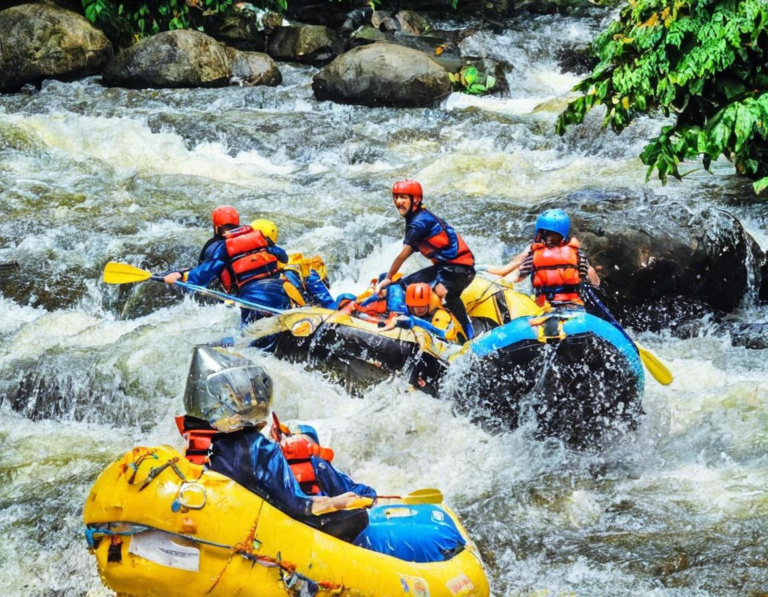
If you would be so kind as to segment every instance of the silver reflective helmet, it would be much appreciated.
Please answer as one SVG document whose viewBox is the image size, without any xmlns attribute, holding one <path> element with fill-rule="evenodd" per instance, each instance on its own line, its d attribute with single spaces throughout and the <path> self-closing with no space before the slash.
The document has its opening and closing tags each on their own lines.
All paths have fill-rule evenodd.
<svg viewBox="0 0 768 597">
<path fill-rule="evenodd" d="M 249 425 L 257 425 L 266 419 L 270 410 L 273 388 L 272 381 L 265 369 L 255 364 L 241 355 L 216 348 L 205 346 L 199 346 L 194 349 L 184 396 L 184 404 L 187 414 L 206 421 L 219 431 L 232 432 Z"/>
</svg>

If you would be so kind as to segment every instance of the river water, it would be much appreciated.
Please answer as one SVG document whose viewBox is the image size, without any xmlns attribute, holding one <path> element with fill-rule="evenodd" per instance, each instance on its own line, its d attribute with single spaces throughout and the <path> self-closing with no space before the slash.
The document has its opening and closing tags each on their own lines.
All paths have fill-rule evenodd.
<svg viewBox="0 0 768 597">
<path fill-rule="evenodd" d="M 375 109 L 316 103 L 309 84 L 313 68 L 281 65 L 285 81 L 279 88 L 137 91 L 102 88 L 96 78 L 68 84 L 48 81 L 40 91 L 0 97 L 0 262 L 17 261 L 21 267 L 0 279 L 0 537 L 0 594 L 32 596 L 110 595 L 102 586 L 82 535 L 82 505 L 92 482 L 106 464 L 134 445 L 181 444 L 172 417 L 182 412 L 182 394 L 192 346 L 237 333 L 238 311 L 185 298 L 158 283 L 108 288 L 99 279 L 105 262 L 115 259 L 157 271 L 192 264 L 209 233 L 210 210 L 223 203 L 237 206 L 246 221 L 265 216 L 280 225 L 280 244 L 289 250 L 322 255 L 330 267 L 334 292 L 360 291 L 399 251 L 402 226 L 388 194 L 393 180 L 406 176 L 421 180 L 428 204 L 460 230 L 482 263 L 500 262 L 522 248 L 520 213 L 542 200 L 582 189 L 628 189 L 731 208 L 764 248 L 766 209 L 732 199 L 748 193 L 726 163 L 665 188 L 644 182 L 645 168 L 635 156 L 659 123 L 643 119 L 619 137 L 601 130 L 599 113 L 561 139 L 553 133 L 553 122 L 577 77 L 560 72 L 555 56 L 560 45 L 587 42 L 600 26 L 600 18 L 539 17 L 520 22 L 503 34 L 478 33 L 464 42 L 467 51 L 513 62 L 509 98 L 476 99 L 452 94 L 439 109 Z M 665 334 L 638 334 L 639 341 L 669 364 L 677 379 L 667 388 L 648 380 L 644 403 L 647 415 L 636 432 L 587 451 L 571 451 L 555 440 L 538 441 L 530 428 L 495 436 L 453 414 L 451 405 L 408 390 L 403 381 L 389 380 L 357 399 L 319 374 L 248 349 L 245 354 L 268 368 L 276 382 L 275 408 L 285 422 L 310 421 L 336 452 L 339 467 L 387 494 L 439 486 L 482 549 L 495 596 L 768 595 L 768 561 L 764 539 L 768 526 L 768 366 L 765 351 L 740 349 L 705 328 L 699 337 L 680 341 Z M 747 298 L 736 321 L 765 320 L 767 312 Z"/>
</svg>

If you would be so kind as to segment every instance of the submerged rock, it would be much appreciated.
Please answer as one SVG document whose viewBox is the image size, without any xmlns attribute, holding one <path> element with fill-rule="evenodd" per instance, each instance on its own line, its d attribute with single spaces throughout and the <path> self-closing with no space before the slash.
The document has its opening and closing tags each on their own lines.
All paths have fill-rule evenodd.
<svg viewBox="0 0 768 597">
<path fill-rule="evenodd" d="M 0 11 L 0 91 L 16 91 L 27 83 L 38 83 L 45 79 L 52 78 L 63 80 L 70 80 L 99 73 L 112 57 L 113 53 L 111 44 L 105 35 L 80 15 L 54 6 L 42 4 L 27 4 Z"/>
<path fill-rule="evenodd" d="M 104 72 L 104 81 L 107 85 L 134 88 L 218 87 L 230 84 L 231 66 L 224 48 L 213 38 L 200 32 L 187 30 L 174 30 L 147 38 L 122 52 L 108 64 Z"/>
<path fill-rule="evenodd" d="M 329 100 L 334 102 L 372 106 L 392 106 L 411 107 L 430 106 L 450 93 L 451 85 L 447 71 L 421 52 L 389 43 L 378 42 L 373 44 L 356 48 L 340 56 L 314 76 L 312 85 L 316 98 L 321 101 Z"/>
</svg>

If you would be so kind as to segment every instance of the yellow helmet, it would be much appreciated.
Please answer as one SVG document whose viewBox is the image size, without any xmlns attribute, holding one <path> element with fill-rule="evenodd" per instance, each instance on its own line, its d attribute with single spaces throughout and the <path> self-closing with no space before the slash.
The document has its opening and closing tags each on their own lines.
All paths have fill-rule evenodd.
<svg viewBox="0 0 768 597">
<path fill-rule="evenodd" d="M 261 232 L 265 237 L 270 239 L 273 243 L 277 243 L 278 229 L 274 222 L 264 219 L 258 219 L 250 223 L 250 225 L 253 229 Z"/>
</svg>

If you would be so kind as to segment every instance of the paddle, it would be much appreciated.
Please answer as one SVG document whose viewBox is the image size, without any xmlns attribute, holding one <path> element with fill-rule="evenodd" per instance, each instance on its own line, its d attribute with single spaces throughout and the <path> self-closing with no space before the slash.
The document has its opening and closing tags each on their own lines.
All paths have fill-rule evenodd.
<svg viewBox="0 0 768 597">
<path fill-rule="evenodd" d="M 429 488 L 416 490 L 405 496 L 378 496 L 375 499 L 366 497 L 359 496 L 350 503 L 344 510 L 351 510 L 372 507 L 378 499 L 399 500 L 408 505 L 431 504 L 442 504 L 444 500 L 441 490 Z M 333 509 L 329 509 L 314 513 L 320 515 L 336 511 Z"/>
<path fill-rule="evenodd" d="M 109 262 L 105 265 L 103 276 L 104 282 L 110 284 L 122 284 L 142 282 L 148 280 L 165 282 L 163 277 L 125 263 Z M 238 306 L 249 309 L 272 314 L 284 314 L 286 310 L 278 309 L 250 301 L 200 286 L 178 281 L 174 285 L 182 288 L 193 291 L 206 296 L 210 296 L 224 301 L 228 301 Z"/>
<path fill-rule="evenodd" d="M 413 505 L 418 504 L 441 504 L 444 500 L 443 495 L 440 490 L 431 488 L 416 490 L 405 496 L 378 496 L 378 499 L 397 499 L 402 501 L 407 504 Z"/>
<path fill-rule="evenodd" d="M 584 285 L 584 296 L 591 302 L 593 307 L 597 309 L 603 314 L 603 318 L 614 326 L 637 350 L 642 361 L 646 368 L 657 381 L 663 385 L 668 385 L 675 379 L 669 370 L 653 353 L 637 344 L 628 334 L 598 298 L 595 294 L 591 287 Z"/>
</svg>

